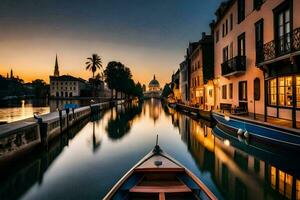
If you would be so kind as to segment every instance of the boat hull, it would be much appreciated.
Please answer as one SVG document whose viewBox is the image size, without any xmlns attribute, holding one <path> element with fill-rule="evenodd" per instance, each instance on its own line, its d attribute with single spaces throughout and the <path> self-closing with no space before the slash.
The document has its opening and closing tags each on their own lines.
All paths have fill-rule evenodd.
<svg viewBox="0 0 300 200">
<path fill-rule="evenodd" d="M 251 140 L 256 138 L 271 144 L 288 147 L 292 149 L 299 150 L 300 150 L 300 135 L 298 135 L 294 133 L 290 133 L 280 129 L 280 128 L 271 126 L 260 122 L 256 122 L 244 120 L 231 116 L 227 116 L 224 114 L 213 112 L 213 117 L 217 122 L 218 123 L 235 130 L 237 134 L 237 132 L 241 132 L 243 136 L 247 130 L 247 132 L 248 136 L 251 142 Z"/>
<path fill-rule="evenodd" d="M 164 199 L 171 196 L 175 197 L 178 199 L 186 199 L 187 196 L 192 197 L 188 199 L 210 199 L 215 200 L 216 198 L 210 190 L 190 171 L 170 156 L 162 152 L 162 151 L 157 144 L 155 149 L 148 154 L 137 164 L 122 177 L 104 198 L 104 200 L 112 199 L 113 200 L 137 198 L 142 199 L 151 197 L 155 199 Z"/>
</svg>

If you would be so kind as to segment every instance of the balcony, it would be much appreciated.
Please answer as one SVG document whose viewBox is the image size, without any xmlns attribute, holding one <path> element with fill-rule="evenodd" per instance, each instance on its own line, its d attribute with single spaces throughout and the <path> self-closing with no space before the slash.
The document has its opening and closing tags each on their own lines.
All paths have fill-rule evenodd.
<svg viewBox="0 0 300 200">
<path fill-rule="evenodd" d="M 286 55 L 292 54 L 300 51 L 300 27 L 289 33 L 275 40 L 269 42 L 265 44 L 260 48 L 256 49 L 257 53 L 256 57 L 257 61 L 256 61 L 258 65 L 262 65 L 267 62 L 271 62 L 277 60 L 275 59 L 285 58 Z"/>
<path fill-rule="evenodd" d="M 237 56 L 221 64 L 222 74 L 222 76 L 227 77 L 241 74 L 245 73 L 246 69 L 246 56 Z"/>
</svg>

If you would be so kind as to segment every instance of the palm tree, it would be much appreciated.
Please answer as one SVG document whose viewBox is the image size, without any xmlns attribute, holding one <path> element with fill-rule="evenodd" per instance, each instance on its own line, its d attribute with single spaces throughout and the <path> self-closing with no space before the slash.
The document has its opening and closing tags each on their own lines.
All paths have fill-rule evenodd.
<svg viewBox="0 0 300 200">
<path fill-rule="evenodd" d="M 93 77 L 94 80 L 94 75 L 98 68 L 99 70 L 102 69 L 102 60 L 100 56 L 96 54 L 92 54 L 92 57 L 88 57 L 87 60 L 89 60 L 85 63 L 86 65 L 86 70 L 88 70 L 92 71 Z"/>
</svg>

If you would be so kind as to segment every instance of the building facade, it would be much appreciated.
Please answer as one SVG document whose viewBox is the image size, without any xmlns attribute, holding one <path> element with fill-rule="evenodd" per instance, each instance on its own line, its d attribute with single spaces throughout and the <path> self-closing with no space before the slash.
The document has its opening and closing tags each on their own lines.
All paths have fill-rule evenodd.
<svg viewBox="0 0 300 200">
<path fill-rule="evenodd" d="M 216 100 L 217 108 L 225 109 L 226 108 L 240 108 L 246 112 L 264 114 L 264 97 L 263 92 L 264 86 L 263 82 L 264 78 L 263 71 L 256 66 L 255 48 L 255 38 L 253 37 L 255 32 L 255 23 L 260 20 L 262 15 L 258 13 L 259 11 L 253 8 L 253 1 L 239 0 L 234 0 L 222 3 L 216 12 L 217 20 L 214 26 L 215 70 L 215 82 L 217 83 Z M 254 99 L 254 90 L 255 92 L 254 80 L 258 82 L 256 90 L 258 92 L 257 97 L 259 98 Z"/>
<path fill-rule="evenodd" d="M 196 47 L 190 55 L 190 84 L 191 82 L 190 89 L 190 104 L 200 108 L 201 109 L 208 109 L 205 103 L 207 99 L 205 96 L 206 95 L 205 86 L 208 82 L 208 81 L 213 79 L 214 75 L 214 61 L 213 54 L 214 56 L 213 45 L 213 38 L 211 35 L 207 35 L 203 32 L 202 38 L 198 43 Z M 208 108 L 211 109 L 211 107 Z"/>
<path fill-rule="evenodd" d="M 87 89 L 87 85 L 86 81 L 80 78 L 76 78 L 72 76 L 68 75 L 64 75 L 60 76 L 59 73 L 59 68 L 57 56 L 56 55 L 54 74 L 53 76 L 50 76 L 50 96 L 53 97 L 60 98 L 64 98 L 77 97 L 82 96 L 82 92 Z"/>
<path fill-rule="evenodd" d="M 173 93 L 174 96 L 173 96 L 176 101 L 181 101 L 180 86 L 180 73 L 179 68 L 172 76 L 172 81 L 171 86 Z"/>
<path fill-rule="evenodd" d="M 215 75 L 218 88 L 216 94 L 216 103 L 219 108 L 232 107 L 239 107 L 251 113 L 257 113 L 265 115 L 265 120 L 269 116 L 291 120 L 296 124 L 296 121 L 300 121 L 300 96 L 299 55 L 300 21 L 292 19 L 300 19 L 300 15 L 295 11 L 300 9 L 300 1 L 294 0 L 255 0 L 251 1 L 241 0 L 232 0 L 221 4 L 216 13 L 217 20 L 214 26 L 215 68 Z"/>
<path fill-rule="evenodd" d="M 182 103 L 187 104 L 187 103 L 189 99 L 189 93 L 188 76 L 188 68 L 187 61 L 185 60 L 180 64 L 179 71 L 179 86 L 180 98 L 182 102 Z"/>
<path fill-rule="evenodd" d="M 82 92 L 85 88 L 86 90 L 86 82 L 82 79 L 73 77 L 73 76 L 68 75 L 65 75 L 61 76 L 57 76 L 59 77 L 54 76 L 50 76 L 50 96 L 53 97 L 65 98 L 76 97 L 82 96 Z"/>
<path fill-rule="evenodd" d="M 293 127 L 296 127 L 296 122 L 300 120 L 300 15 L 299 11 L 300 7 L 300 1 L 296 0 L 277 0 L 271 1 L 270 0 L 262 4 L 260 12 L 262 13 L 263 18 L 255 24 L 256 35 L 261 39 L 256 41 L 256 50 L 257 58 L 256 63 L 265 73 L 265 110 L 266 116 L 271 116 L 279 118 L 288 119 L 293 121 Z"/>
</svg>

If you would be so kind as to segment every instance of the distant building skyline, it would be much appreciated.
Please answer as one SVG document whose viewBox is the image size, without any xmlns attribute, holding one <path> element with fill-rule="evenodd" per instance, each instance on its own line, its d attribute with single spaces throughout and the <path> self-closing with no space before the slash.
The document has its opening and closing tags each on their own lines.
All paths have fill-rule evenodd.
<svg viewBox="0 0 300 200">
<path fill-rule="evenodd" d="M 2 28 L 0 34 L 0 74 L 4 76 L 12 69 L 26 82 L 36 79 L 42 79 L 49 83 L 49 74 L 53 74 L 53 61 L 57 53 L 60 61 L 60 74 L 69 74 L 86 79 L 90 78 L 90 73 L 85 70 L 85 59 L 95 52 L 102 57 L 104 68 L 109 61 L 115 60 L 123 63 L 131 69 L 135 80 L 145 84 L 151 80 L 154 72 L 159 78 L 159 82 L 163 85 L 170 81 L 169 76 L 179 65 L 183 59 L 182 55 L 189 41 L 198 41 L 203 31 L 209 32 L 209 24 L 214 18 L 214 11 L 222 0 L 211 0 L 208 4 L 203 0 L 192 0 L 188 2 L 179 0 L 166 0 L 162 2 L 158 0 L 148 1 L 130 0 L 121 2 L 116 0 L 106 1 L 102 0 L 92 1 L 75 0 L 70 4 L 68 0 L 54 1 L 32 1 L 3 0 L 0 9 L 0 24 Z"/>
</svg>

